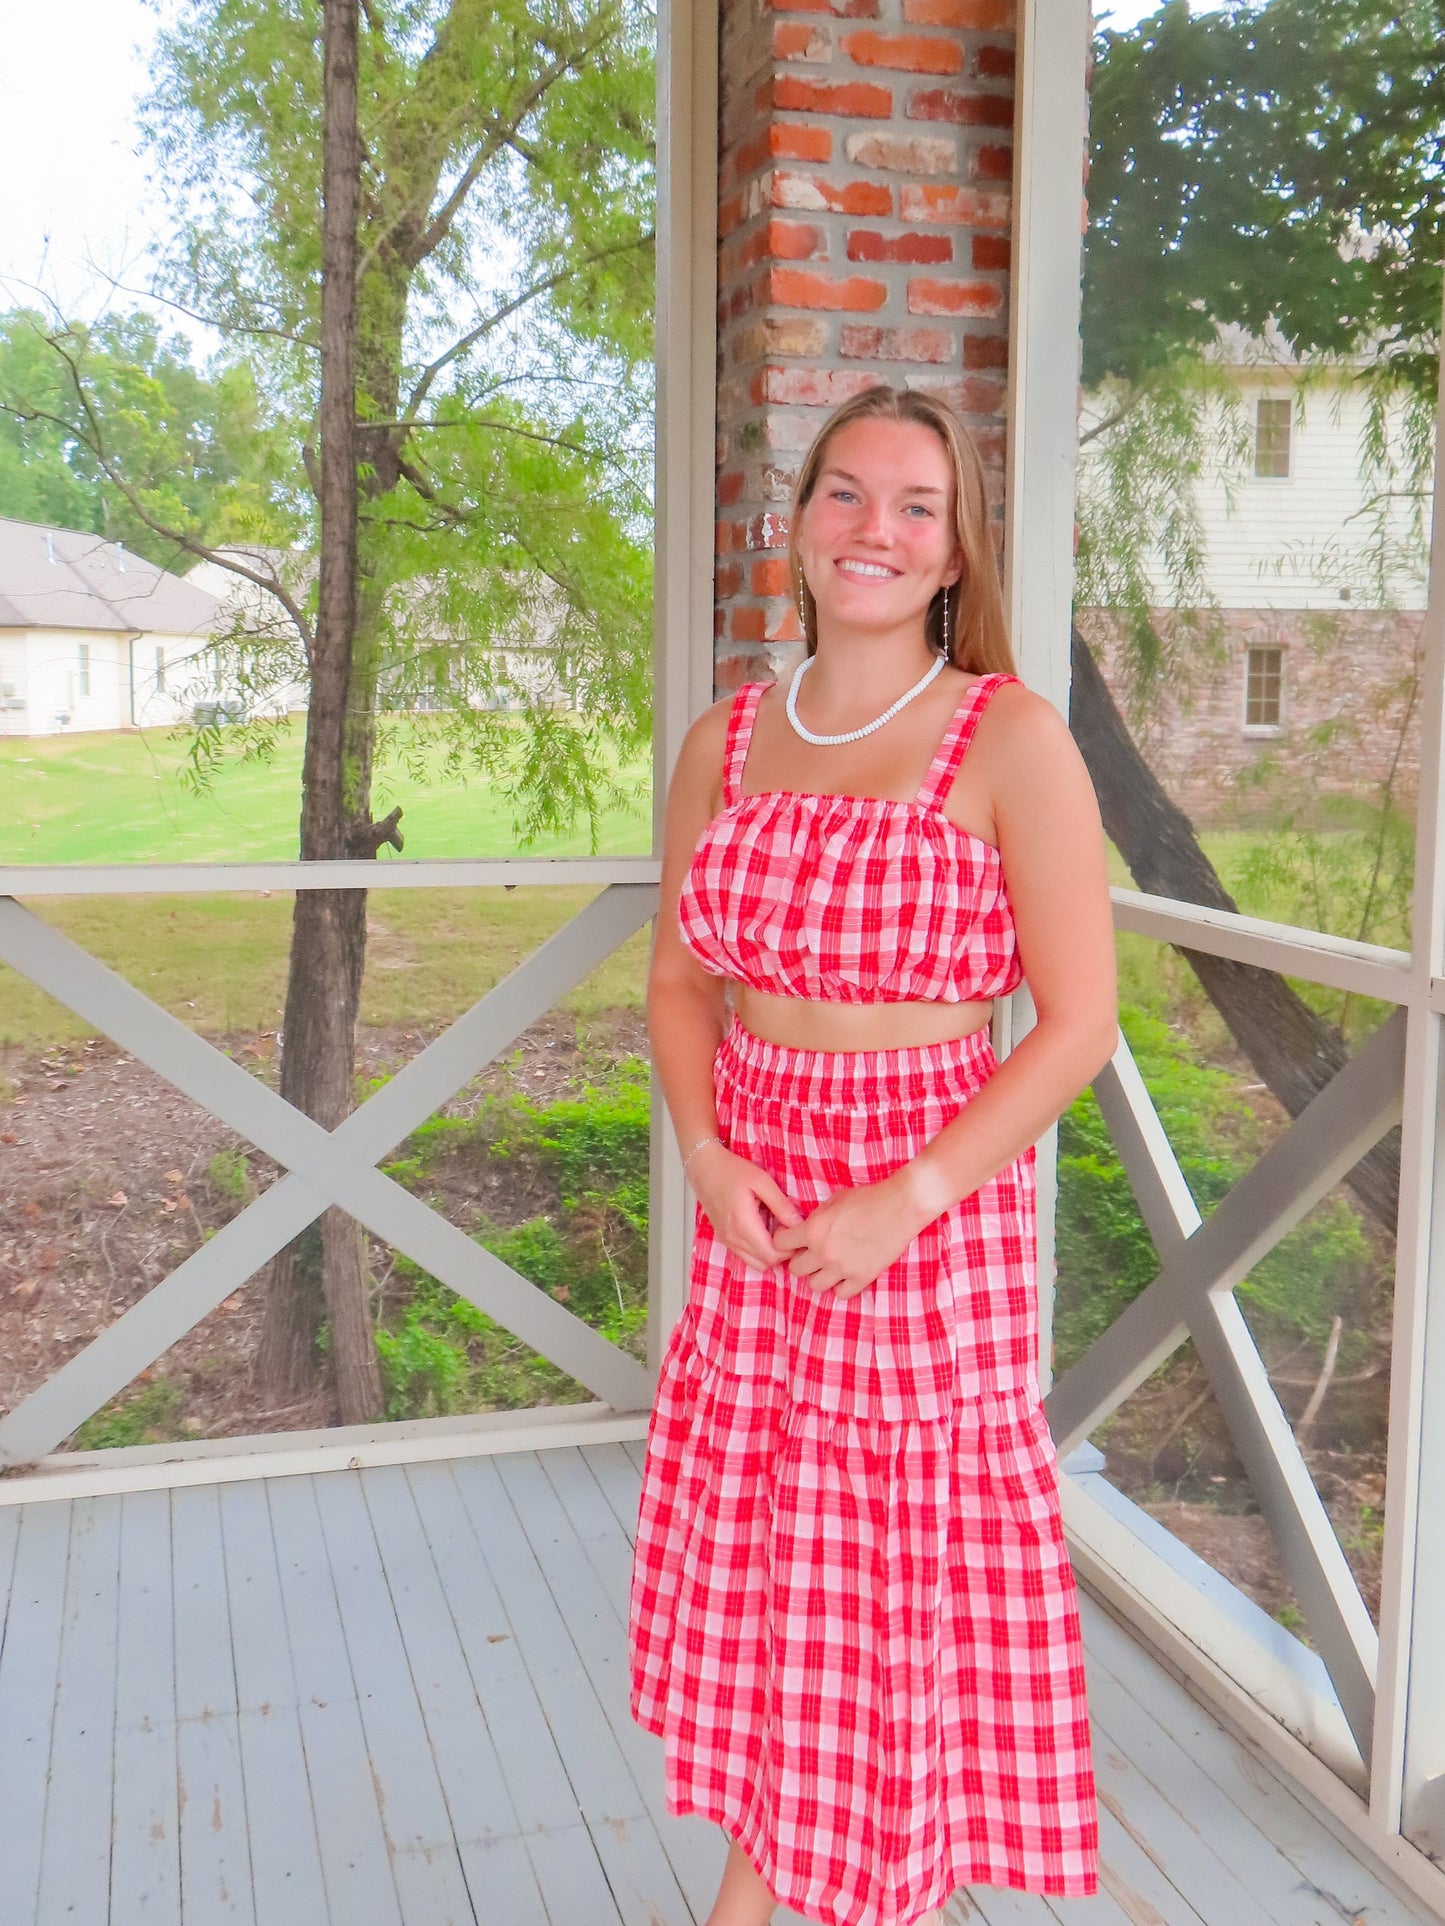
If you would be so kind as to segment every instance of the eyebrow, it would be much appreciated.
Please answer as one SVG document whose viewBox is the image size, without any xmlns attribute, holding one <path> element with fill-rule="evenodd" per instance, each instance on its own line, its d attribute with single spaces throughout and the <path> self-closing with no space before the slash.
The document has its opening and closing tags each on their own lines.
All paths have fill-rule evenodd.
<svg viewBox="0 0 1445 1926">
<path fill-rule="evenodd" d="M 908 494 L 943 496 L 948 491 L 929 485 L 910 485 L 901 492 Z M 862 485 L 855 476 L 846 471 L 830 466 L 822 472 L 834 476 L 859 486 Z"/>
</svg>

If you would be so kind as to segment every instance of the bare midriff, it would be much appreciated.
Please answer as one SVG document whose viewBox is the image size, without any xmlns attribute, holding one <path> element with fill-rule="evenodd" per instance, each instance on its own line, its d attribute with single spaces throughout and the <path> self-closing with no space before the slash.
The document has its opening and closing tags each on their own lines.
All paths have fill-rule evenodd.
<svg viewBox="0 0 1445 1926">
<path fill-rule="evenodd" d="M 835 1003 L 791 995 L 762 992 L 735 980 L 731 985 L 733 1007 L 742 1027 L 764 1040 L 794 1048 L 828 1051 L 886 1050 L 911 1047 L 970 1035 L 989 1024 L 993 1009 L 992 1002 L 899 1001 L 868 1004 Z"/>
</svg>

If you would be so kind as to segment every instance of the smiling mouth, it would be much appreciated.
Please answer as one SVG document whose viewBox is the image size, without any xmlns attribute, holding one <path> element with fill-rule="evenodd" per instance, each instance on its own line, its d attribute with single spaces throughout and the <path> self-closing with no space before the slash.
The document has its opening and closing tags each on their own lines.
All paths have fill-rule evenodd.
<svg viewBox="0 0 1445 1926">
<path fill-rule="evenodd" d="M 850 558 L 836 562 L 835 566 L 839 571 L 858 579 L 885 581 L 895 579 L 901 571 L 884 565 L 867 563 Z"/>
</svg>

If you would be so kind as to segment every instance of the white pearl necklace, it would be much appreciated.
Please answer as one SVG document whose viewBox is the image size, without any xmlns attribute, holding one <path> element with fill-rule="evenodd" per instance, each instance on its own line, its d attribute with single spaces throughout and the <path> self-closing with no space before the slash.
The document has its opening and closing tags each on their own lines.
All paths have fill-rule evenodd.
<svg viewBox="0 0 1445 1926">
<path fill-rule="evenodd" d="M 788 718 L 796 734 L 813 745 L 826 746 L 852 742 L 868 735 L 880 728 L 932 682 L 945 666 L 945 657 L 940 654 L 928 671 L 884 712 L 873 721 L 857 729 L 834 734 L 816 734 L 800 721 L 795 707 L 799 685 L 805 672 L 816 658 L 808 655 L 799 664 L 791 680 L 785 705 Z"/>
</svg>

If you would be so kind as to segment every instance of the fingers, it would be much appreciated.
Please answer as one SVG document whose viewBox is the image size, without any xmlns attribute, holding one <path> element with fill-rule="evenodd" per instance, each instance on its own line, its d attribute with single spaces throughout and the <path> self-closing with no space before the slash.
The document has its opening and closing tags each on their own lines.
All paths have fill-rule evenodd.
<svg viewBox="0 0 1445 1926">
<path fill-rule="evenodd" d="M 755 1187 L 757 1196 L 767 1205 L 779 1222 L 792 1226 L 801 1224 L 804 1214 L 779 1186 L 765 1173 L 760 1173 L 760 1178 Z"/>
</svg>

